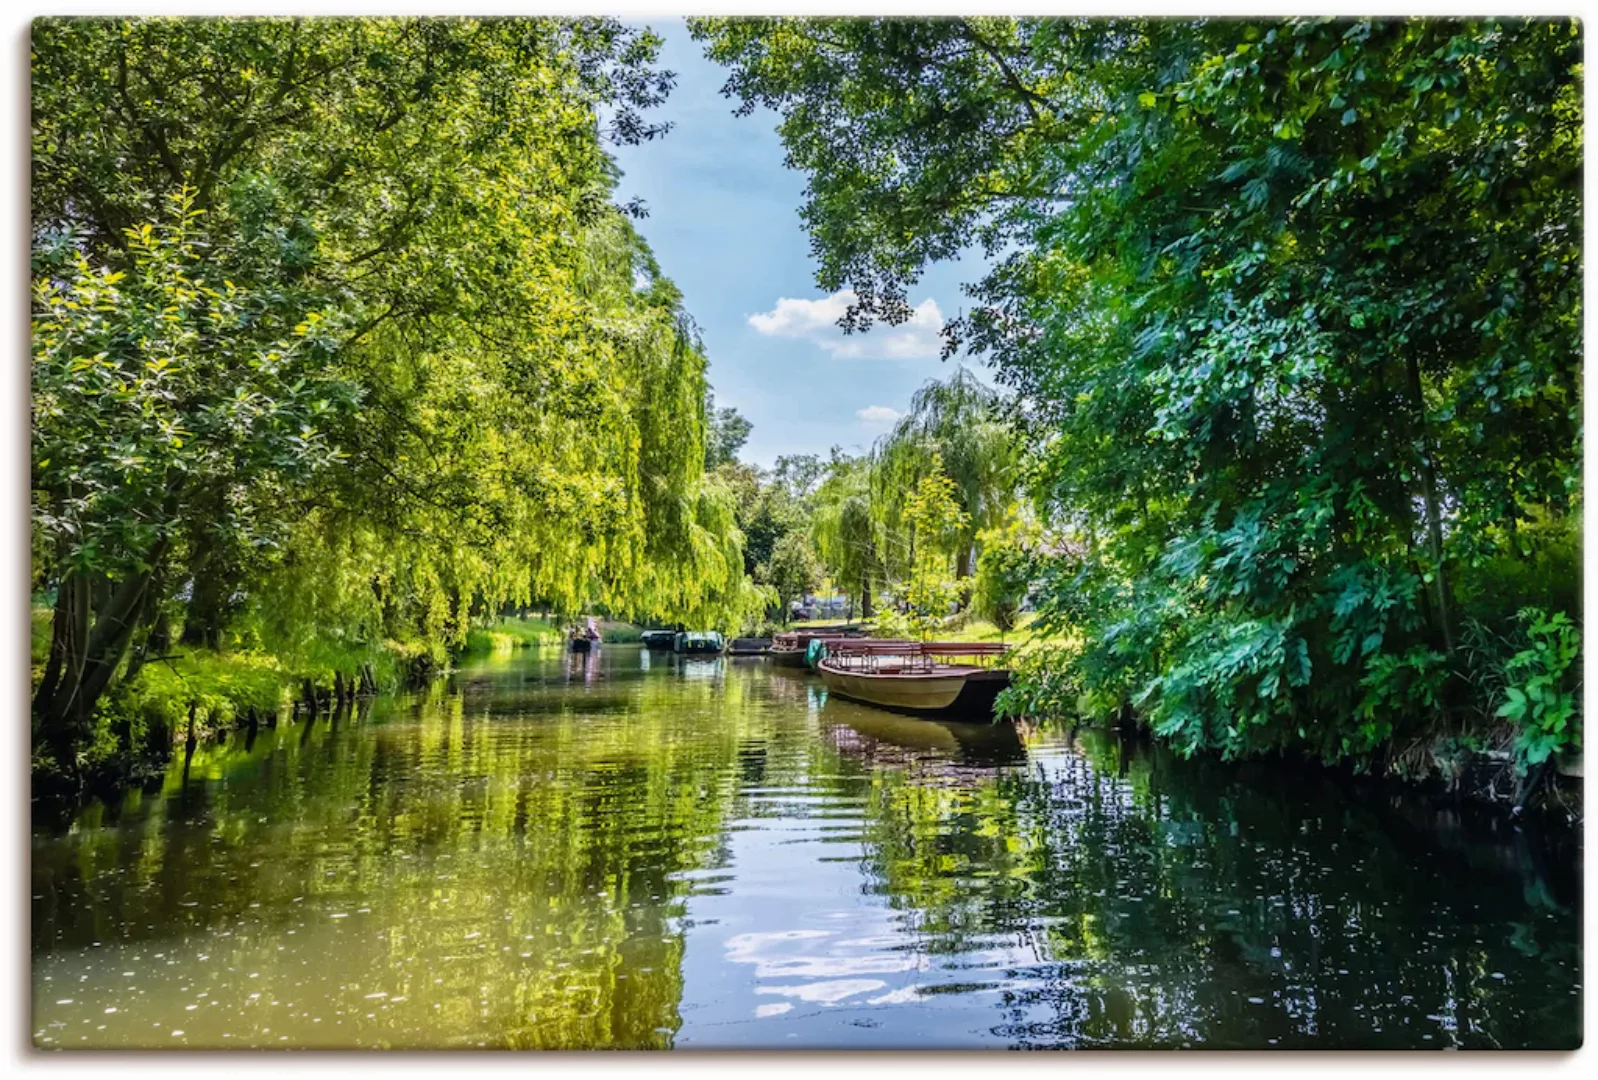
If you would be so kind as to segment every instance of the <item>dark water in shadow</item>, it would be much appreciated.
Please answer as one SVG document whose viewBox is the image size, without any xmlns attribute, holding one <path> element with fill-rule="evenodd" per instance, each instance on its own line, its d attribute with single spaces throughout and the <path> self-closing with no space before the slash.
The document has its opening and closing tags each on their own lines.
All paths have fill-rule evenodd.
<svg viewBox="0 0 1598 1080">
<path fill-rule="evenodd" d="M 487 663 L 416 699 L 373 702 L 366 712 L 203 747 L 159 788 L 36 830 L 33 843 L 34 1042 L 43 1047 L 1569 1047 L 1580 1041 L 1580 854 L 1572 837 L 1556 838 L 1319 774 L 1191 761 L 1097 733 L 929 723 L 831 699 L 815 679 L 748 660 L 687 660 L 612 646 L 591 661 L 539 652 Z"/>
</svg>

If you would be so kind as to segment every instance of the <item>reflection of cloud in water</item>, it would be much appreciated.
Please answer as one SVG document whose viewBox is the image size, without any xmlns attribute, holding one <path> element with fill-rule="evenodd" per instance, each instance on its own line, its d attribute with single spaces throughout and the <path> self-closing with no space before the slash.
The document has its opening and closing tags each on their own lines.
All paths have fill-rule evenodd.
<svg viewBox="0 0 1598 1080">
<path fill-rule="evenodd" d="M 755 1017 L 760 1018 L 765 1018 L 780 1015 L 789 1011 L 795 1006 L 790 1002 L 777 1002 L 759 1005 L 755 1010 Z"/>
<path fill-rule="evenodd" d="M 757 979 L 784 980 L 786 985 L 757 987 L 756 993 L 780 995 L 818 1004 L 832 1004 L 857 995 L 882 990 L 888 985 L 880 979 L 858 977 L 925 971 L 932 965 L 929 957 L 893 946 L 902 944 L 902 940 L 889 935 L 869 935 L 844 939 L 834 930 L 801 929 L 766 933 L 749 933 L 735 936 L 727 942 L 728 962 L 754 964 Z M 785 981 L 796 979 L 814 980 L 793 985 Z M 888 1003 L 911 999 L 892 997 Z"/>
<path fill-rule="evenodd" d="M 922 987 L 918 985 L 910 985 L 870 999 L 866 1003 L 872 1005 L 892 1005 L 903 1004 L 916 1001 L 922 996 Z"/>
<path fill-rule="evenodd" d="M 772 994 L 798 998 L 803 1001 L 822 1004 L 833 1004 L 853 996 L 883 988 L 887 984 L 880 980 L 856 979 L 826 981 L 793 986 L 759 987 L 757 994 Z"/>
</svg>

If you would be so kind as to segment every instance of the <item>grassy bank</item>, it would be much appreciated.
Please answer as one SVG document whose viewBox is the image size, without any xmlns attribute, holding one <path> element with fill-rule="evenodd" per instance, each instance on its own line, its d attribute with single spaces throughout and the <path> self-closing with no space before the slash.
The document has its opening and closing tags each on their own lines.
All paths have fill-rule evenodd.
<svg viewBox="0 0 1598 1080">
<path fill-rule="evenodd" d="M 566 639 L 565 623 L 553 617 L 535 616 L 526 618 L 504 618 L 484 627 L 475 627 L 468 632 L 465 646 L 457 655 L 461 659 L 510 654 L 524 648 L 563 645 Z M 599 620 L 599 627 L 602 641 L 606 643 L 636 643 L 641 640 L 642 629 L 633 623 Z"/>
<path fill-rule="evenodd" d="M 468 632 L 464 645 L 451 651 L 417 642 L 385 641 L 377 645 L 320 640 L 292 660 L 242 643 L 224 651 L 173 646 L 132 671 L 127 667 L 96 713 L 88 737 L 71 766 L 52 760 L 46 750 L 35 750 L 34 771 L 47 785 L 50 776 L 88 778 L 91 782 L 128 781 L 160 771 L 191 731 L 199 740 L 246 723 L 252 710 L 262 722 L 288 713 L 308 692 L 325 703 L 332 699 L 337 685 L 382 693 L 422 685 L 457 662 L 494 655 L 507 655 L 526 648 L 561 645 L 565 639 L 564 623 L 551 617 L 506 618 Z M 49 656 L 52 612 L 49 604 L 35 603 L 31 613 L 31 654 L 34 685 L 41 677 Z M 642 631 L 630 622 L 601 621 L 602 640 L 613 643 L 637 642 Z"/>
<path fill-rule="evenodd" d="M 198 740 L 246 723 L 252 711 L 260 722 L 272 722 L 310 694 L 329 704 L 339 687 L 347 694 L 389 691 L 424 683 L 448 666 L 449 654 L 441 648 L 416 642 L 386 641 L 375 644 L 319 640 L 291 659 L 238 640 L 232 649 L 218 650 L 172 645 L 157 656 L 125 659 L 114 686 L 101 700 L 74 762 L 58 762 L 43 748 L 35 747 L 32 769 L 44 788 L 52 787 L 52 779 L 66 785 L 129 781 L 164 770 L 175 747 L 192 733 Z M 36 603 L 31 612 L 32 685 L 37 686 L 49 657 L 52 613 L 49 605 Z"/>
</svg>

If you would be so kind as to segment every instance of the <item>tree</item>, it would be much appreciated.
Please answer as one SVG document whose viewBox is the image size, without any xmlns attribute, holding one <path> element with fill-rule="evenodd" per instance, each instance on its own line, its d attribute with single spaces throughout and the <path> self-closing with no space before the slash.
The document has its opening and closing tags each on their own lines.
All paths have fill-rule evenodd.
<svg viewBox="0 0 1598 1080">
<path fill-rule="evenodd" d="M 707 389 L 705 397 L 705 411 L 708 428 L 706 442 L 705 469 L 711 469 L 736 460 L 752 429 L 752 424 L 732 407 L 716 408 L 713 394 Z"/>
<path fill-rule="evenodd" d="M 1019 485 L 1020 444 L 1014 430 L 1004 418 L 1000 393 L 980 382 L 970 371 L 961 366 L 946 380 L 929 380 L 913 395 L 910 409 L 877 449 L 877 468 L 882 516 L 889 529 L 895 528 L 901 515 L 905 494 L 915 489 L 921 478 L 940 469 L 955 483 L 956 497 L 968 523 L 957 547 L 956 574 L 968 578 L 973 572 L 978 533 L 1001 524 L 1012 508 Z"/>
<path fill-rule="evenodd" d="M 873 512 L 871 473 L 872 463 L 868 457 L 853 458 L 835 455 L 826 475 L 812 497 L 811 535 L 819 557 L 833 580 L 852 596 L 858 596 L 861 616 L 869 620 L 874 615 L 874 586 L 882 581 L 878 547 L 878 525 Z"/>
<path fill-rule="evenodd" d="M 951 557 L 957 549 L 968 522 L 955 497 L 956 485 L 941 469 L 935 469 L 922 478 L 906 502 L 905 515 L 910 531 L 911 568 L 904 592 L 912 631 L 924 637 L 941 627 L 952 606 L 960 602 L 962 587 L 959 577 L 951 572 Z"/>
<path fill-rule="evenodd" d="M 972 587 L 972 606 L 977 614 L 991 621 L 1002 634 L 1016 627 L 1022 604 L 1036 576 L 1038 529 L 1017 518 L 1013 518 L 1001 526 L 986 530 L 981 535 L 981 550 Z"/>
<path fill-rule="evenodd" d="M 329 363 L 334 336 L 320 313 L 299 310 L 292 295 L 268 293 L 207 276 L 214 265 L 230 263 L 227 239 L 211 236 L 188 190 L 173 198 L 164 222 L 128 231 L 128 270 L 97 267 L 65 242 L 39 250 L 34 300 L 33 507 L 40 552 L 36 573 L 56 583 L 50 657 L 33 701 L 36 731 L 65 759 L 87 731 L 94 707 L 128 654 L 135 632 L 154 621 L 173 548 L 203 529 L 225 531 L 247 546 L 269 546 L 282 540 L 287 522 L 273 515 L 273 503 L 289 489 L 340 463 L 328 432 L 350 417 L 357 393 Z"/>
<path fill-rule="evenodd" d="M 813 454 L 780 455 L 776 460 L 773 470 L 774 481 L 782 484 L 796 500 L 808 500 L 825 477 L 829 466 L 819 455 Z M 839 454 L 834 447 L 834 459 Z"/>
<path fill-rule="evenodd" d="M 756 576 L 774 588 L 784 626 L 789 620 L 791 603 L 808 593 L 819 581 L 821 570 L 812 543 L 802 530 L 786 532 L 775 544 L 770 560 Z"/>
</svg>

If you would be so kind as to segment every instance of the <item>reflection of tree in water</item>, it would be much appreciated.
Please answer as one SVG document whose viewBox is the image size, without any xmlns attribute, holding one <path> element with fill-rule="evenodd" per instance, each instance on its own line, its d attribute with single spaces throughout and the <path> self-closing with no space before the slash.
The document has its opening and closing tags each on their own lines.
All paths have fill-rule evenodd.
<svg viewBox="0 0 1598 1080">
<path fill-rule="evenodd" d="M 667 1046 L 680 1022 L 682 918 L 691 872 L 723 859 L 723 825 L 749 747 L 763 745 L 759 709 L 746 708 L 747 678 L 717 686 L 603 677 L 592 692 L 566 686 L 564 660 L 551 679 L 473 677 L 465 694 L 383 703 L 358 734 L 287 726 L 249 749 L 201 748 L 191 764 L 187 789 L 131 798 L 121 810 L 127 829 L 93 829 L 104 811 L 88 810 L 73 835 L 35 850 L 35 951 L 42 954 L 90 946 L 185 955 L 171 940 L 180 931 L 194 946 L 183 962 L 196 978 L 210 978 L 215 964 L 261 976 L 250 988 L 286 1004 L 327 1002 L 317 1018 L 276 1015 L 272 1036 L 235 1026 L 231 1046 L 293 1032 L 294 1045 L 364 1045 Z M 190 1013 L 190 1040 L 221 1036 L 203 1027 L 206 1013 Z"/>
<path fill-rule="evenodd" d="M 995 1032 L 1019 1046 L 1332 1046 L 1545 1045 L 1575 1042 L 1579 1028 L 1579 934 L 1572 881 L 1551 883 L 1527 854 L 1536 848 L 1514 831 L 1462 830 L 1457 814 L 1432 811 L 1412 795 L 1398 799 L 1333 782 L 1324 775 L 1187 760 L 1097 733 L 1084 733 L 1071 750 L 1039 753 L 1035 769 L 953 774 L 905 751 L 906 768 L 874 770 L 867 808 L 867 870 L 891 905 L 909 914 L 927 952 L 955 954 L 995 941 L 1033 950 L 1039 961 L 1005 971 Z M 846 759 L 860 754 L 861 739 L 833 737 Z M 891 759 L 877 745 L 863 756 L 876 763 Z"/>
<path fill-rule="evenodd" d="M 289 726 L 198 748 L 188 770 L 112 809 L 86 809 L 69 835 L 35 838 L 33 927 L 36 972 L 60 972 L 81 1008 L 115 1005 L 146 1030 L 200 988 L 229 1001 L 230 1044 L 204 1009 L 183 1020 L 192 1044 L 350 1045 L 667 1046 L 678 1028 L 685 909 L 689 896 L 716 889 L 730 862 L 729 821 L 791 814 L 793 791 L 843 809 L 867 893 L 888 906 L 906 947 L 932 958 L 910 993 L 959 992 L 992 1005 L 992 1030 L 1015 1046 L 1198 1045 L 1547 1045 L 1573 1041 L 1579 1028 L 1579 883 L 1526 832 L 1311 773 L 1179 759 L 1093 732 L 1074 740 L 1009 730 L 956 728 L 820 699 L 816 682 L 728 664 L 714 680 L 653 672 L 618 650 L 592 685 L 565 682 L 566 661 L 485 667 L 455 680 L 458 690 L 376 703 L 369 716 Z M 56 997 L 36 994 L 35 1013 L 48 1019 Z M 128 996 L 121 970 L 137 970 L 139 994 Z M 261 995 L 260 1009 L 233 1008 L 247 992 Z"/>
</svg>

